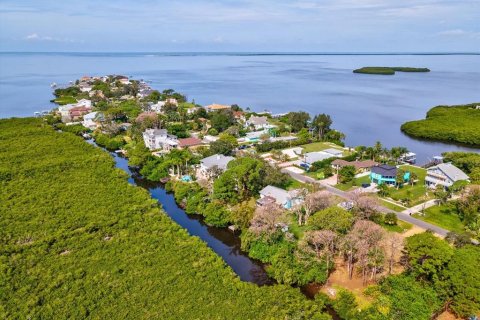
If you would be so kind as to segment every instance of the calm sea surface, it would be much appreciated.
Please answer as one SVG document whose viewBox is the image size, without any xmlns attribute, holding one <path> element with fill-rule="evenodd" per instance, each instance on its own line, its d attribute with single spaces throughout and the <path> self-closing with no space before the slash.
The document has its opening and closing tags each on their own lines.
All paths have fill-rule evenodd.
<svg viewBox="0 0 480 320">
<path fill-rule="evenodd" d="M 114 54 L 38 53 L 0 53 L 0 118 L 16 116 L 32 116 L 34 112 L 53 108 L 49 101 L 52 97 L 50 85 L 53 81 L 61 85 L 85 75 L 123 74 L 151 82 L 152 87 L 159 89 L 171 88 L 187 94 L 189 98 L 200 104 L 220 103 L 227 104 L 235 103 L 257 111 L 268 110 L 274 113 L 303 110 L 312 114 L 327 113 L 333 117 L 334 127 L 346 133 L 346 145 L 370 145 L 379 139 L 385 146 L 405 146 L 418 155 L 419 163 L 423 163 L 433 156 L 445 151 L 460 150 L 480 151 L 475 149 L 447 144 L 415 140 L 403 135 L 399 128 L 404 121 L 423 118 L 427 110 L 435 105 L 480 102 L 480 55 L 289 55 L 227 54 L 222 55 L 202 54 Z M 353 74 L 352 69 L 370 65 L 426 67 L 432 69 L 430 73 L 398 73 L 393 76 L 382 76 Z"/>
</svg>

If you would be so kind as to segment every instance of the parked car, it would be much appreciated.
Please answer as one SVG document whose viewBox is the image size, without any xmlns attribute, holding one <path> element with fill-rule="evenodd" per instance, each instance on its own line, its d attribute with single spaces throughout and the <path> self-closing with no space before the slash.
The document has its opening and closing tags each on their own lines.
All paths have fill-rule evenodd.
<svg viewBox="0 0 480 320">
<path fill-rule="evenodd" d="M 362 188 L 367 188 L 371 186 L 371 184 L 369 183 L 362 183 L 361 187 L 362 185 Z"/>
</svg>

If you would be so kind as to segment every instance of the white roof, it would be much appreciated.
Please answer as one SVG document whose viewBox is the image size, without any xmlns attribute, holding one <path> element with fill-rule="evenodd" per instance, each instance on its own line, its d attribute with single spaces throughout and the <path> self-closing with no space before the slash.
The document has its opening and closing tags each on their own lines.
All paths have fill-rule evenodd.
<svg viewBox="0 0 480 320">
<path fill-rule="evenodd" d="M 97 114 L 97 112 L 91 112 L 89 113 L 84 115 L 83 119 L 86 120 L 94 120 Z"/>
<path fill-rule="evenodd" d="M 328 153 L 333 155 L 336 156 L 340 157 L 343 156 L 343 151 L 337 149 L 331 148 L 327 148 L 329 149 L 322 150 L 322 152 Z"/>
<path fill-rule="evenodd" d="M 450 163 L 442 163 L 427 169 L 429 171 L 437 169 L 441 171 L 448 177 L 453 181 L 468 180 L 469 178 L 464 172 L 452 164 Z"/>
<path fill-rule="evenodd" d="M 311 164 L 318 161 L 322 161 L 330 158 L 335 157 L 335 155 L 322 151 L 318 151 L 320 152 L 314 152 L 306 153 L 305 156 L 305 162 Z"/>
<path fill-rule="evenodd" d="M 299 147 L 293 147 L 295 148 L 291 148 L 283 150 L 281 152 L 286 155 L 290 157 L 288 158 L 294 158 L 298 156 L 299 155 L 301 155 L 303 148 Z"/>
</svg>

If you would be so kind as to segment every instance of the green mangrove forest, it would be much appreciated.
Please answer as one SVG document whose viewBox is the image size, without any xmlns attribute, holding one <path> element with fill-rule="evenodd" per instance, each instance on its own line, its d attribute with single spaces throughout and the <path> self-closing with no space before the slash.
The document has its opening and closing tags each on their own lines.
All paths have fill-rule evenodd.
<svg viewBox="0 0 480 320">
<path fill-rule="evenodd" d="M 353 70 L 354 73 L 368 74 L 385 75 L 393 75 L 397 72 L 430 72 L 430 69 L 426 68 L 401 67 L 364 67 L 357 69 Z"/>
<path fill-rule="evenodd" d="M 80 137 L 68 132 L 57 132 L 41 119 L 0 119 L 0 319 L 62 319 L 107 318 L 192 319 L 329 319 L 321 302 L 306 299 L 298 289 L 283 285 L 259 287 L 250 283 L 241 282 L 231 269 L 199 239 L 191 236 L 168 217 L 144 189 L 130 185 L 124 172 L 114 167 L 114 161 L 109 154 L 84 142 Z"/>
<path fill-rule="evenodd" d="M 428 111 L 425 119 L 421 120 L 411 121 L 405 123 L 401 126 L 401 130 L 408 135 L 419 138 L 466 144 L 476 146 L 480 146 L 480 103 L 472 103 L 472 104 L 448 106 L 436 106 Z"/>
</svg>

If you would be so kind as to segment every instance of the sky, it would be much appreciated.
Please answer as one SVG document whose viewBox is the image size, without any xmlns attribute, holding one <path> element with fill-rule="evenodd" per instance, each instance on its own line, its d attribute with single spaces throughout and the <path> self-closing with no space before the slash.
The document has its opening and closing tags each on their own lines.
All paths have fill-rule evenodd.
<svg viewBox="0 0 480 320">
<path fill-rule="evenodd" d="M 122 0 L 111 1 L 101 0 L 0 0 L 0 51 L 125 52 L 480 52 L 480 0 L 256 0 L 184 0 L 180 1 Z"/>
</svg>

